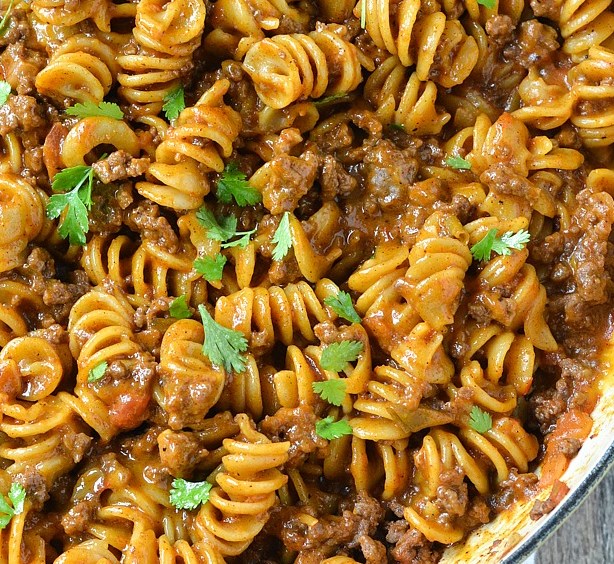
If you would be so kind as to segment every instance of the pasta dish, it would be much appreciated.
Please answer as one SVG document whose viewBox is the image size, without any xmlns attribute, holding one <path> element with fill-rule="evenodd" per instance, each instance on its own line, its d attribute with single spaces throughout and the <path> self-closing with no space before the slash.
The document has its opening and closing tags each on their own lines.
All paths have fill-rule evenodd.
<svg viewBox="0 0 614 564">
<path fill-rule="evenodd" d="M 551 511 L 568 491 L 560 477 L 591 431 L 605 344 L 611 334 L 614 262 L 611 229 L 614 218 L 614 12 L 608 0 L 133 0 L 0 0 L 0 563 L 112 564 L 319 563 L 436 563 L 447 548 L 518 501 L 532 503 L 534 520 Z M 545 488 L 551 492 L 545 501 L 532 501 Z"/>
</svg>

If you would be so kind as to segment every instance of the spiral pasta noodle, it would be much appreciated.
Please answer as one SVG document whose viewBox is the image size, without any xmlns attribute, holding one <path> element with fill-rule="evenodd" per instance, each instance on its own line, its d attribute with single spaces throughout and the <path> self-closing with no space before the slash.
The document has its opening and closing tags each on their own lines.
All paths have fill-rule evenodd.
<svg viewBox="0 0 614 564">
<path fill-rule="evenodd" d="M 164 98 L 178 86 L 185 69 L 191 62 L 192 53 L 199 45 L 204 26 L 206 12 L 204 3 L 200 0 L 172 0 L 168 2 L 156 0 L 148 0 L 137 5 L 133 36 L 138 49 L 136 54 L 124 52 L 116 59 L 123 71 L 118 76 L 120 87 L 117 93 L 129 103 L 137 106 L 141 112 L 148 114 L 158 114 L 162 108 Z"/>
<path fill-rule="evenodd" d="M 302 34 L 282 35 L 264 39 L 253 44 L 246 53 L 243 63 L 243 67 L 252 79 L 259 97 L 266 105 L 277 109 L 286 107 L 294 101 L 309 97 L 318 98 L 324 95 L 331 95 L 350 92 L 356 89 L 362 80 L 360 56 L 356 48 L 343 37 L 342 32 L 324 27 L 307 35 Z"/>
<path fill-rule="evenodd" d="M 416 76 L 424 82 L 432 75 L 436 82 L 447 88 L 463 82 L 471 72 L 478 59 L 478 49 L 475 40 L 467 35 L 459 21 L 446 21 L 446 15 L 440 11 L 420 12 L 421 4 L 419 0 L 405 0 L 399 4 L 394 15 L 389 0 L 364 0 L 367 4 L 365 8 L 366 14 L 366 29 L 376 45 L 393 55 L 397 55 L 401 63 L 405 66 L 416 65 Z M 353 11 L 359 16 L 363 8 L 361 0 Z M 435 61 L 446 61 L 435 73 L 433 68 L 441 64 Z"/>
<path fill-rule="evenodd" d="M 454 560 L 474 530 L 516 507 L 537 518 L 552 505 L 534 502 L 557 488 L 578 448 L 594 432 L 591 416 L 607 372 L 614 293 L 611 243 L 614 220 L 613 16 L 610 1 L 482 0 L 144 0 L 120 3 L 110 0 L 4 2 L 0 51 L 0 563 L 113 564 L 220 564 L 227 561 L 338 564 Z M 496 534 L 481 543 L 486 560 L 500 557 Z"/>
<path fill-rule="evenodd" d="M 237 420 L 242 432 L 239 439 L 225 439 L 224 446 L 229 453 L 222 458 L 223 469 L 215 476 L 217 484 L 212 490 L 210 500 L 200 511 L 197 517 L 197 528 L 218 549 L 221 554 L 230 556 L 240 554 L 264 526 L 268 510 L 275 502 L 275 493 L 288 479 L 277 468 L 287 460 L 288 442 L 270 443 L 267 438 L 252 428 L 246 415 L 238 415 Z"/>
</svg>

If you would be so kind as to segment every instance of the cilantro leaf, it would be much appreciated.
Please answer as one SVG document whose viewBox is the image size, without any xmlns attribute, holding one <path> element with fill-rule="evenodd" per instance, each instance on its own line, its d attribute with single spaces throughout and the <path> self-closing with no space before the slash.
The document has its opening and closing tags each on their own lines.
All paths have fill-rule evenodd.
<svg viewBox="0 0 614 564">
<path fill-rule="evenodd" d="M 331 405 L 340 406 L 345 398 L 346 390 L 346 381 L 341 379 L 333 379 L 331 380 L 311 383 L 313 391 L 319 394 L 321 398 L 331 404 Z"/>
<path fill-rule="evenodd" d="M 318 108 L 342 102 L 349 100 L 349 96 L 348 93 L 342 92 L 314 100 L 313 99 L 313 104 Z"/>
<path fill-rule="evenodd" d="M 4 105 L 7 101 L 12 89 L 10 84 L 8 82 L 4 81 L 0 81 L 0 106 Z"/>
<path fill-rule="evenodd" d="M 23 513 L 26 496 L 26 491 L 24 487 L 19 483 L 13 482 L 10 488 L 8 493 L 8 497 L 13 505 L 14 514 L 17 515 Z"/>
<path fill-rule="evenodd" d="M 245 367 L 245 356 L 240 353 L 247 351 L 248 345 L 247 340 L 241 332 L 224 327 L 215 321 L 208 312 L 206 308 L 201 304 L 198 308 L 202 319 L 205 335 L 202 351 L 205 356 L 207 356 L 211 363 L 218 366 L 223 366 L 226 371 L 239 373 L 243 371 Z"/>
<path fill-rule="evenodd" d="M 13 8 L 14 0 L 10 0 L 9 4 L 5 13 L 0 21 L 0 36 L 4 36 L 8 28 L 8 24 L 11 13 Z"/>
<path fill-rule="evenodd" d="M 176 120 L 180 113 L 185 107 L 184 91 L 183 87 L 179 85 L 164 96 L 164 101 L 163 110 L 167 119 L 170 121 Z"/>
<path fill-rule="evenodd" d="M 356 360 L 363 349 L 363 344 L 359 341 L 342 341 L 328 345 L 322 352 L 320 363 L 323 369 L 339 372 L 344 369 L 348 362 Z"/>
<path fill-rule="evenodd" d="M 236 163 L 230 162 L 227 166 L 217 182 L 217 189 L 216 196 L 219 202 L 228 204 L 231 203 L 233 198 L 239 206 L 254 205 L 262 200 L 262 195 L 257 189 L 249 184 L 244 173 L 240 171 Z"/>
<path fill-rule="evenodd" d="M 367 6 L 367 0 L 362 0 L 361 5 L 361 14 L 360 25 L 362 29 L 366 29 Z"/>
<path fill-rule="evenodd" d="M 511 253 L 510 249 L 518 250 L 522 250 L 530 240 L 530 233 L 523 229 L 522 229 L 515 233 L 510 231 L 506 232 L 501 236 L 500 241 L 497 238 L 493 247 L 493 251 L 503 255 L 510 255 Z"/>
<path fill-rule="evenodd" d="M 361 323 L 361 319 L 354 307 L 349 293 L 340 290 L 337 296 L 329 296 L 324 299 L 324 304 L 332 308 L 338 316 L 352 323 Z"/>
<path fill-rule="evenodd" d="M 172 301 L 169 307 L 169 312 L 171 316 L 176 319 L 186 319 L 192 317 L 192 314 L 189 307 L 187 303 L 186 295 L 183 294 Z"/>
<path fill-rule="evenodd" d="M 243 248 L 247 247 L 250 241 L 251 235 L 256 232 L 256 228 L 246 232 L 238 232 L 234 234 L 237 236 L 241 236 L 240 238 L 230 242 L 226 242 L 221 245 L 222 248 L 240 247 Z"/>
<path fill-rule="evenodd" d="M 197 211 L 196 216 L 201 225 L 207 230 L 207 236 L 211 239 L 219 241 L 226 241 L 234 237 L 236 233 L 237 221 L 236 217 L 232 215 L 225 217 L 221 217 L 219 221 L 212 212 L 203 206 Z"/>
<path fill-rule="evenodd" d="M 172 505 L 178 509 L 195 509 L 200 505 L 208 502 L 212 484 L 206 481 L 200 482 L 190 482 L 179 478 L 173 480 L 169 498 Z"/>
<path fill-rule="evenodd" d="M 398 130 L 404 132 L 405 132 L 405 126 L 402 124 L 394 123 L 390 123 L 389 126 L 391 129 Z"/>
<path fill-rule="evenodd" d="M 236 217 L 232 215 L 225 217 L 223 216 L 218 220 L 212 212 L 203 206 L 197 211 L 196 216 L 200 223 L 207 231 L 207 236 L 211 239 L 222 242 L 222 248 L 239 247 L 244 248 L 249 244 L 251 235 L 256 232 L 256 228 L 246 232 L 240 232 L 236 230 L 237 226 L 237 221 Z M 229 240 L 240 235 L 239 239 L 232 241 Z"/>
<path fill-rule="evenodd" d="M 91 166 L 78 165 L 61 171 L 55 175 L 52 184 L 52 191 L 57 192 L 63 191 L 65 193 L 52 195 L 47 204 L 46 214 L 51 220 L 59 217 L 66 210 L 65 216 L 59 226 L 58 232 L 62 238 L 69 238 L 69 244 L 84 245 L 86 241 L 85 235 L 89 230 L 88 212 L 91 208 L 92 202 L 91 196 L 93 184 L 93 170 Z"/>
<path fill-rule="evenodd" d="M 12 508 L 8 503 L 4 495 L 0 494 L 0 530 L 5 528 L 9 523 L 14 515 L 18 515 L 23 513 L 26 496 L 26 489 L 20 484 L 16 483 L 12 483 L 8 494 L 8 498 L 12 504 Z"/>
<path fill-rule="evenodd" d="M 494 9 L 496 5 L 496 0 L 477 0 L 477 3 L 484 6 L 489 9 Z"/>
<path fill-rule="evenodd" d="M 215 282 L 222 279 L 223 269 L 228 259 L 223 254 L 219 254 L 214 258 L 207 256 L 203 258 L 199 258 L 194 261 L 194 267 L 195 271 L 202 275 L 204 279 L 210 282 Z"/>
<path fill-rule="evenodd" d="M 88 376 L 88 382 L 92 383 L 98 381 L 104 377 L 108 364 L 105 360 L 90 370 Z"/>
<path fill-rule="evenodd" d="M 120 120 L 125 116 L 119 106 L 115 103 L 102 101 L 97 104 L 87 100 L 85 103 L 78 103 L 73 106 L 66 109 L 65 112 L 67 115 L 76 116 L 80 118 L 93 117 L 97 116 L 113 118 L 113 119 Z"/>
<path fill-rule="evenodd" d="M 445 160 L 445 164 L 450 167 L 459 170 L 471 170 L 471 163 L 465 159 L 459 156 L 450 156 Z"/>
<path fill-rule="evenodd" d="M 329 416 L 316 423 L 316 432 L 318 436 L 327 440 L 337 439 L 343 436 L 352 434 L 352 428 L 347 420 L 343 419 L 334 423 L 333 416 Z"/>
<path fill-rule="evenodd" d="M 503 234 L 501 237 L 497 236 L 497 229 L 493 228 L 478 242 L 471 247 L 471 252 L 474 258 L 479 261 L 486 261 L 490 259 L 493 252 L 503 256 L 507 256 L 511 254 L 511 249 L 520 250 L 530 241 L 530 235 L 526 230 L 522 229 L 516 233 L 510 231 Z"/>
<path fill-rule="evenodd" d="M 490 414 L 481 410 L 479 407 L 474 405 L 471 410 L 469 423 L 470 427 L 479 433 L 482 434 L 488 431 L 492 428 L 492 418 Z"/>
<path fill-rule="evenodd" d="M 273 261 L 281 261 L 286 256 L 292 245 L 292 239 L 290 225 L 290 217 L 288 212 L 284 212 L 281 220 L 273 236 L 272 241 L 275 245 L 272 255 Z"/>
</svg>

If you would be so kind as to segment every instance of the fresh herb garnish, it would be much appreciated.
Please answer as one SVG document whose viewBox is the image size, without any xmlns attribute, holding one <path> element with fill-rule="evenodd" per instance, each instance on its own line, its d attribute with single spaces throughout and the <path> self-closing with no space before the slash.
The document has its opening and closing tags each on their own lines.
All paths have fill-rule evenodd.
<svg viewBox="0 0 614 564">
<path fill-rule="evenodd" d="M 362 0 L 361 5 L 361 16 L 360 25 L 362 29 L 366 29 L 367 8 L 367 0 Z"/>
<path fill-rule="evenodd" d="M 200 482 L 189 482 L 182 478 L 178 478 L 173 480 L 170 492 L 170 502 L 176 509 L 187 509 L 192 510 L 196 509 L 199 505 L 207 503 L 209 497 L 212 484 L 206 481 Z"/>
<path fill-rule="evenodd" d="M 89 371 L 88 378 L 88 382 L 92 383 L 98 381 L 103 378 L 107 369 L 108 365 L 107 361 L 103 361 L 97 365 Z"/>
<path fill-rule="evenodd" d="M 470 427 L 479 433 L 482 434 L 488 431 L 492 428 L 492 418 L 490 414 L 481 410 L 479 407 L 474 405 L 471 410 L 469 423 Z"/>
<path fill-rule="evenodd" d="M 489 9 L 494 9 L 496 5 L 496 0 L 477 0 L 477 3 Z"/>
<path fill-rule="evenodd" d="M 324 304 L 332 308 L 338 316 L 352 323 L 361 323 L 361 319 L 353 305 L 351 297 L 346 291 L 339 291 L 337 296 L 329 296 L 324 299 Z"/>
<path fill-rule="evenodd" d="M 347 420 L 343 419 L 335 422 L 332 416 L 329 416 L 317 422 L 315 427 L 317 435 L 327 440 L 331 440 L 339 438 L 343 436 L 352 434 L 352 428 Z"/>
<path fill-rule="evenodd" d="M 191 311 L 187 303 L 187 299 L 185 293 L 172 301 L 169 307 L 169 312 L 171 316 L 176 319 L 186 319 L 192 317 Z"/>
<path fill-rule="evenodd" d="M 333 379 L 329 380 L 311 383 L 313 391 L 319 394 L 322 399 L 335 406 L 340 406 L 345 398 L 346 390 L 346 381 L 342 379 Z"/>
<path fill-rule="evenodd" d="M 244 232 L 237 231 L 237 220 L 235 216 L 231 215 L 217 219 L 213 213 L 203 206 L 197 211 L 196 216 L 200 223 L 207 231 L 207 236 L 211 239 L 222 242 L 222 248 L 228 248 L 238 246 L 244 248 L 249 243 L 251 235 L 255 233 L 256 229 Z M 229 241 L 235 237 L 240 237 L 237 240 Z"/>
<path fill-rule="evenodd" d="M 10 488 L 7 496 L 12 505 L 12 507 L 8 504 L 7 499 L 4 495 L 0 495 L 0 529 L 4 529 L 9 523 L 13 516 L 23 514 L 26 496 L 26 490 L 20 483 L 13 482 Z"/>
<path fill-rule="evenodd" d="M 66 109 L 65 112 L 68 115 L 75 116 L 79 118 L 94 117 L 107 117 L 119 120 L 123 119 L 124 115 L 119 106 L 115 103 L 102 101 L 97 104 L 87 100 L 85 103 L 78 103 L 73 106 Z"/>
<path fill-rule="evenodd" d="M 183 87 L 179 85 L 165 95 L 163 99 L 164 101 L 163 110 L 168 121 L 174 121 L 185 107 L 184 91 Z"/>
<path fill-rule="evenodd" d="M 4 81 L 0 81 L 0 106 L 4 105 L 7 101 L 12 90 L 11 86 L 8 82 Z"/>
<path fill-rule="evenodd" d="M 273 236 L 272 241 L 275 245 L 272 255 L 273 261 L 281 261 L 286 255 L 292 246 L 292 239 L 290 225 L 290 216 L 288 212 L 284 212 L 281 220 Z"/>
<path fill-rule="evenodd" d="M 501 236 L 497 236 L 497 229 L 493 228 L 477 243 L 472 246 L 470 250 L 474 258 L 479 261 L 486 261 L 490 259 L 493 252 L 503 256 L 511 255 L 512 249 L 519 250 L 523 249 L 530 239 L 530 234 L 526 230 L 522 229 L 515 233 L 510 231 L 506 232 Z"/>
<path fill-rule="evenodd" d="M 245 356 L 241 354 L 247 350 L 248 346 L 248 342 L 244 335 L 238 331 L 226 328 L 215 321 L 208 312 L 204 305 L 200 304 L 198 308 L 202 319 L 205 335 L 202 351 L 204 355 L 208 357 L 212 364 L 219 366 L 223 366 L 227 372 L 241 373 L 245 367 Z"/>
<path fill-rule="evenodd" d="M 355 361 L 363 350 L 363 343 L 359 341 L 341 341 L 329 345 L 324 348 L 321 355 L 320 364 L 326 370 L 338 372 L 344 369 L 349 361 Z"/>
<path fill-rule="evenodd" d="M 216 282 L 222 279 L 223 269 L 228 259 L 223 254 L 219 254 L 214 258 L 208 256 L 196 259 L 193 266 L 196 272 L 202 275 L 204 279 L 210 282 Z"/>
<path fill-rule="evenodd" d="M 471 170 L 471 163 L 462 157 L 458 156 L 450 156 L 445 160 L 445 164 L 450 167 L 459 170 Z"/>
<path fill-rule="evenodd" d="M 14 0 L 10 0 L 9 4 L 5 13 L 0 21 L 0 36 L 4 36 L 8 28 L 9 19 L 12 12 L 12 9 L 14 4 Z"/>
<path fill-rule="evenodd" d="M 59 227 L 58 232 L 62 238 L 69 238 L 69 244 L 84 245 L 86 241 L 85 235 L 89 232 L 88 212 L 91 208 L 92 202 L 92 192 L 94 173 L 91 166 L 80 165 L 59 171 L 52 181 L 52 191 L 64 193 L 52 195 L 47 204 L 46 214 L 51 220 L 59 217 L 66 209 L 66 213 Z"/>
<path fill-rule="evenodd" d="M 216 196 L 219 202 L 227 204 L 231 203 L 233 198 L 238 205 L 243 207 L 250 205 L 254 205 L 262 200 L 262 195 L 256 188 L 250 185 L 244 173 L 240 171 L 236 163 L 231 162 L 227 164 L 217 183 L 217 189 Z"/>
</svg>

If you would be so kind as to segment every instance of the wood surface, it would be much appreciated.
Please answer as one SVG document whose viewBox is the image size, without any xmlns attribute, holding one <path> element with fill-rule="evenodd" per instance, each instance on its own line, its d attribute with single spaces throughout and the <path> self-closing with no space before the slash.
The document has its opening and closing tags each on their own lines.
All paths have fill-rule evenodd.
<svg viewBox="0 0 614 564">
<path fill-rule="evenodd" d="M 610 471 L 608 475 L 590 495 L 587 499 L 537 552 L 536 559 L 536 564 L 614 564 L 614 471 Z"/>
</svg>

